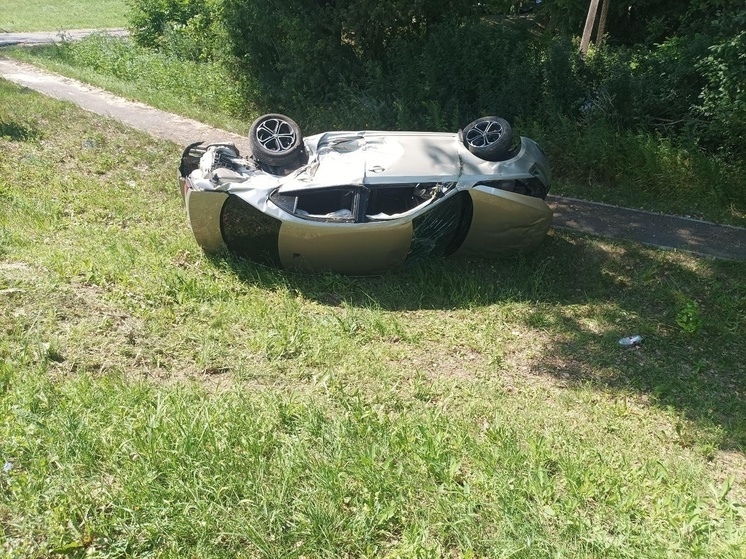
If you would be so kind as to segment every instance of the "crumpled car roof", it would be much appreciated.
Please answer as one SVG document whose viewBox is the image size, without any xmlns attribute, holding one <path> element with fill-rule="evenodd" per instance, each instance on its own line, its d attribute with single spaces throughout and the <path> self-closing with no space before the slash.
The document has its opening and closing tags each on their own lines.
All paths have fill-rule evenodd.
<svg viewBox="0 0 746 559">
<path fill-rule="evenodd" d="M 280 192 L 290 192 L 305 189 L 344 185 L 425 182 L 456 182 L 461 174 L 461 145 L 454 133 L 421 133 L 364 131 L 360 132 L 331 132 L 309 137 L 305 141 L 310 157 L 308 165 L 281 181 Z"/>
</svg>

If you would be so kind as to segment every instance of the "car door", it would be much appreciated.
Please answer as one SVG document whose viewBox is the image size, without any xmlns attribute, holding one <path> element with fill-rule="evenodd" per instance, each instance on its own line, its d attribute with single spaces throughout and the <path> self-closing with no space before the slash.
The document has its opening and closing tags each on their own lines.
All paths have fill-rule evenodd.
<svg viewBox="0 0 746 559">
<path fill-rule="evenodd" d="M 290 270 L 311 271 L 332 270 L 341 273 L 355 275 L 366 275 L 379 273 L 399 267 L 407 259 L 412 239 L 412 220 L 368 221 L 365 216 L 365 207 L 368 197 L 368 190 L 361 185 L 350 185 L 291 191 L 284 190 L 279 196 L 272 196 L 272 201 L 293 215 L 293 219 L 282 220 L 278 241 L 279 257 L 283 267 Z"/>
</svg>

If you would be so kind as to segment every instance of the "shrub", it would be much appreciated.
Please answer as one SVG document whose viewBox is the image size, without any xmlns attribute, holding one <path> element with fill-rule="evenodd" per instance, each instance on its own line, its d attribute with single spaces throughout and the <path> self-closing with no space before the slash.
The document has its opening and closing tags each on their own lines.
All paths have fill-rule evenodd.
<svg viewBox="0 0 746 559">
<path fill-rule="evenodd" d="M 699 61 L 697 67 L 702 73 L 705 83 L 699 96 L 699 102 L 694 108 L 695 114 L 707 119 L 709 125 L 701 127 L 700 132 L 708 143 L 711 142 L 715 145 L 721 145 L 733 155 L 741 158 L 746 156 L 746 32 L 742 31 L 736 35 L 710 47 L 708 54 Z"/>
<path fill-rule="evenodd" d="M 237 0 L 224 0 L 223 22 L 230 38 L 230 49 L 235 62 L 234 67 L 237 79 L 255 84 L 254 92 L 277 109 L 292 112 L 293 108 L 303 107 L 311 102 L 326 103 L 334 99 L 344 84 L 354 81 L 361 71 L 356 61 L 351 45 L 343 40 L 342 31 L 331 4 L 323 1 L 306 0 L 290 3 L 283 0 L 267 0 L 260 2 Z"/>
<path fill-rule="evenodd" d="M 215 58 L 215 53 L 220 51 L 219 46 L 226 39 L 221 22 L 222 0 L 129 0 L 130 12 L 130 29 L 133 38 L 138 45 L 165 51 L 180 58 L 190 60 L 211 60 Z"/>
<path fill-rule="evenodd" d="M 442 24 L 435 27 L 424 37 L 399 40 L 393 44 L 388 57 L 389 78 L 384 81 L 393 98 L 397 113 L 397 125 L 406 128 L 457 129 L 478 116 L 489 114 L 496 114 L 511 119 L 523 114 L 534 114 L 541 102 L 543 93 L 541 53 L 532 42 L 523 29 L 508 22 L 474 21 L 462 25 Z"/>
</svg>

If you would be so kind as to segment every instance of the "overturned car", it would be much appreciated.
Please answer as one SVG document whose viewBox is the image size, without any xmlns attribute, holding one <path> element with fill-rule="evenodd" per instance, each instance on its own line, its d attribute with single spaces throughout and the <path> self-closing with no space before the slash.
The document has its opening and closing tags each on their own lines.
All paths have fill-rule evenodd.
<svg viewBox="0 0 746 559">
<path fill-rule="evenodd" d="M 547 158 L 535 142 L 522 136 L 515 146 L 509 123 L 498 117 L 482 117 L 457 133 L 354 131 L 323 133 L 304 138 L 297 124 L 285 115 L 269 114 L 256 119 L 249 132 L 250 155 L 243 158 L 234 144 L 192 144 L 184 150 L 178 176 L 191 228 L 198 243 L 206 252 L 230 251 L 258 262 L 291 270 L 314 271 L 328 270 L 351 275 L 377 274 L 423 258 L 452 255 L 492 257 L 504 252 L 534 248 L 545 237 L 553 216 L 544 200 L 551 184 Z"/>
</svg>

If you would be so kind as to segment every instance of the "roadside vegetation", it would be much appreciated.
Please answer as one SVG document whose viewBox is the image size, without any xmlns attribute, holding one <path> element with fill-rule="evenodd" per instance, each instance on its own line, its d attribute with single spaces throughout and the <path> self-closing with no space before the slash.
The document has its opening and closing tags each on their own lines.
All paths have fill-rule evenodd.
<svg viewBox="0 0 746 559">
<path fill-rule="evenodd" d="M 711 260 L 554 231 L 538 251 L 496 261 L 433 261 L 385 277 L 300 276 L 266 269 L 228 256 L 208 258 L 194 245 L 173 178 L 181 147 L 152 139 L 113 122 L 0 81 L 0 338 L 0 546 L 7 557 L 312 557 L 713 558 L 741 558 L 746 544 L 746 461 L 746 370 L 746 264 Z M 641 349 L 623 350 L 616 340 L 633 332 L 645 336 Z"/>
<path fill-rule="evenodd" d="M 0 12 L 0 32 L 62 31 L 73 29 L 96 29 L 116 27 L 125 27 L 128 23 L 129 8 L 125 0 L 4 0 Z"/>
<path fill-rule="evenodd" d="M 173 111 L 245 132 L 253 118 L 264 112 L 284 112 L 296 119 L 307 133 L 333 129 L 386 128 L 455 131 L 479 115 L 495 113 L 508 118 L 519 132 L 538 139 L 551 159 L 555 177 L 554 193 L 739 225 L 746 225 L 746 100 L 742 91 L 745 7 L 721 0 L 653 2 L 646 0 L 610 6 L 606 37 L 582 59 L 577 53 L 587 0 L 467 2 L 444 0 L 411 3 L 355 1 L 297 4 L 284 2 L 133 0 L 129 17 L 135 45 L 126 40 L 95 36 L 80 44 L 18 52 L 17 56 Z"/>
<path fill-rule="evenodd" d="M 50 70 L 97 86 L 119 95 L 198 120 L 235 133 L 245 134 L 252 119 L 260 113 L 250 102 L 244 101 L 241 89 L 223 66 L 213 62 L 183 61 L 170 55 L 136 47 L 130 41 L 101 33 L 93 35 L 82 41 L 3 51 L 14 58 L 32 63 Z"/>
</svg>

